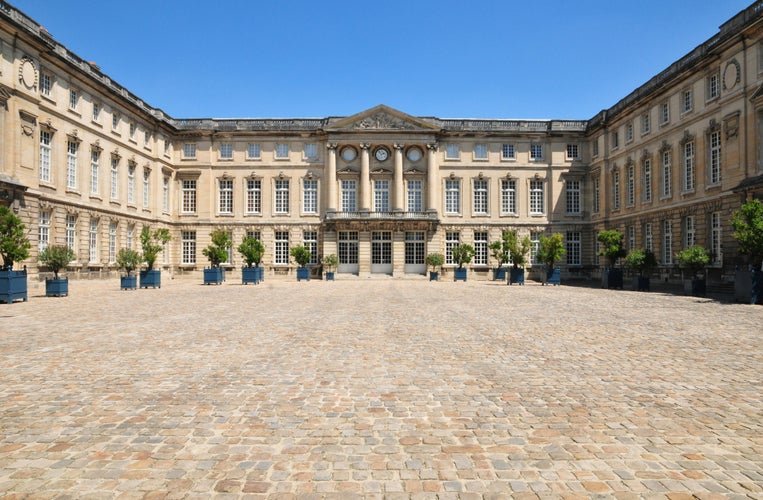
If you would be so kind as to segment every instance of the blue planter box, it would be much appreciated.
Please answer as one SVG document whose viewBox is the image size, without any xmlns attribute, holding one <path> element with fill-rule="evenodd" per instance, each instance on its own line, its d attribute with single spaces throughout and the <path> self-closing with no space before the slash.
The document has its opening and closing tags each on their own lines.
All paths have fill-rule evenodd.
<svg viewBox="0 0 763 500">
<path fill-rule="evenodd" d="M 467 269 L 465 268 L 456 268 L 454 271 L 454 281 L 467 281 Z"/>
<path fill-rule="evenodd" d="M 23 270 L 17 271 L 10 270 L 0 271 L 0 301 L 11 304 L 14 300 L 20 299 L 25 302 L 28 300 L 27 289 L 27 272 L 25 267 Z"/>
<path fill-rule="evenodd" d="M 54 278 L 50 279 L 46 279 L 46 297 L 57 297 L 68 296 L 68 278 L 61 278 L 57 279 Z"/>
<path fill-rule="evenodd" d="M 439 281 L 439 272 L 434 271 L 430 271 L 429 274 L 429 281 Z"/>
<path fill-rule="evenodd" d="M 297 280 L 300 281 L 304 280 L 309 281 L 310 279 L 310 269 L 306 267 L 300 267 L 298 268 L 297 269 Z"/>
<path fill-rule="evenodd" d="M 502 267 L 498 268 L 495 268 L 491 271 L 493 271 L 493 280 L 496 281 L 502 281 L 506 279 L 506 269 Z"/>
<path fill-rule="evenodd" d="M 551 270 L 546 270 L 546 285 L 560 286 L 561 281 L 560 276 L 561 272 L 560 268 L 555 268 Z"/>
<path fill-rule="evenodd" d="M 120 276 L 120 290 L 133 290 L 137 289 L 137 276 L 129 275 L 131 276 Z"/>
<path fill-rule="evenodd" d="M 516 284 L 523 285 L 525 284 L 525 270 L 522 268 L 510 268 L 510 274 L 509 285 L 516 283 Z"/>
<path fill-rule="evenodd" d="M 700 279 L 696 278 L 691 280 L 691 291 L 693 296 L 705 296 L 706 292 L 706 281 L 704 278 Z"/>
<path fill-rule="evenodd" d="M 262 268 L 258 267 L 243 267 L 242 270 L 242 284 L 247 284 L 251 283 L 254 284 L 258 284 L 261 280 L 260 276 L 261 274 Z"/>
<path fill-rule="evenodd" d="M 140 288 L 146 288 L 150 287 L 157 288 L 161 288 L 161 270 L 146 270 L 144 271 L 140 271 Z"/>
<path fill-rule="evenodd" d="M 335 274 L 336 273 L 327 271 L 326 273 L 325 271 L 325 279 L 328 281 L 334 281 L 335 279 Z"/>
<path fill-rule="evenodd" d="M 645 277 L 638 276 L 633 278 L 633 289 L 640 291 L 650 291 L 650 277 Z"/>
<path fill-rule="evenodd" d="M 609 269 L 606 271 L 607 277 L 607 288 L 612 289 L 623 289 L 623 274 L 622 270 L 618 269 Z"/>
<path fill-rule="evenodd" d="M 204 268 L 203 272 L 204 274 L 204 285 L 213 284 L 218 285 L 225 281 L 225 269 L 218 267 L 213 268 Z"/>
</svg>

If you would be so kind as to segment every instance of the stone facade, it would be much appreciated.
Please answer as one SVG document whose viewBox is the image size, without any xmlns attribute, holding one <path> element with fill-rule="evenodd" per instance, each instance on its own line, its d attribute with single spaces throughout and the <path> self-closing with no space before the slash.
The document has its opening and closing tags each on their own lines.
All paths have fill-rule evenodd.
<svg viewBox="0 0 763 500">
<path fill-rule="evenodd" d="M 332 253 L 340 255 L 340 273 L 423 274 L 426 253 L 446 253 L 455 242 L 469 242 L 479 250 L 470 268 L 476 277 L 486 277 L 493 263 L 486 246 L 510 229 L 537 240 L 540 234 L 563 233 L 567 250 L 562 272 L 567 276 L 589 276 L 598 272 L 595 236 L 604 227 L 623 230 L 629 247 L 651 246 L 660 258 L 662 276 L 676 276 L 673 254 L 690 242 L 706 245 L 714 254 L 713 280 L 730 276 L 737 261 L 730 226 L 731 214 L 746 197 L 763 196 L 760 136 L 763 131 L 763 59 L 761 1 L 726 22 L 717 34 L 612 107 L 587 120 L 456 120 L 411 116 L 382 104 L 352 116 L 317 119 L 176 119 L 147 104 L 59 43 L 32 19 L 0 1 L 0 200 L 22 216 L 34 244 L 28 267 L 36 273 L 37 249 L 47 244 L 70 244 L 78 255 L 70 270 L 73 275 L 106 276 L 115 272 L 114 260 L 119 247 L 138 247 L 141 227 L 169 227 L 173 237 L 158 262 L 173 274 L 196 274 L 206 265 L 201 252 L 215 227 L 230 231 L 235 246 L 249 233 L 261 238 L 265 247 L 264 265 L 270 275 L 292 274 L 295 266 L 287 250 L 304 243 L 319 257 Z M 233 249 L 228 265 L 239 269 L 242 257 Z"/>
</svg>

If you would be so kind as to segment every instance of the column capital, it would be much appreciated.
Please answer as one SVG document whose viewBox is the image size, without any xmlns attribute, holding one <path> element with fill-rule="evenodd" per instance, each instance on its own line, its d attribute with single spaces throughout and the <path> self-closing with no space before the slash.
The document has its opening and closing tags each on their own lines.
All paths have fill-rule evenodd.
<svg viewBox="0 0 763 500">
<path fill-rule="evenodd" d="M 338 145 L 336 142 L 328 142 L 326 145 L 327 149 L 333 151 L 337 149 Z"/>
<path fill-rule="evenodd" d="M 360 143 L 359 146 L 363 151 L 367 151 L 370 149 L 371 145 L 370 143 Z"/>
<path fill-rule="evenodd" d="M 434 142 L 436 143 L 429 143 L 426 145 L 427 149 L 431 151 L 436 152 L 438 148 L 438 143 Z"/>
<path fill-rule="evenodd" d="M 402 150 L 405 146 L 404 144 L 400 143 L 394 143 L 393 146 L 394 149 L 398 151 L 402 151 Z"/>
</svg>

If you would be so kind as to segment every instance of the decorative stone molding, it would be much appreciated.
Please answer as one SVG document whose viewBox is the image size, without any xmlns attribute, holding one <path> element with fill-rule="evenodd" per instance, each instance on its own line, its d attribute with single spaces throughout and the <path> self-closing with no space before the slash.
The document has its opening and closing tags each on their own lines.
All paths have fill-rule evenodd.
<svg viewBox="0 0 763 500">
<path fill-rule="evenodd" d="M 433 152 L 437 152 L 438 148 L 438 143 L 427 143 L 426 146 L 428 150 Z"/>
<path fill-rule="evenodd" d="M 725 116 L 723 119 L 726 136 L 726 140 L 737 136 L 739 131 L 740 111 L 737 111 Z"/>
<path fill-rule="evenodd" d="M 363 151 L 367 151 L 370 149 L 371 145 L 370 143 L 360 143 L 359 146 Z"/>
<path fill-rule="evenodd" d="M 685 130 L 683 135 L 679 143 L 682 147 L 686 145 L 689 142 L 693 141 L 696 137 L 688 131 L 690 130 Z"/>
<path fill-rule="evenodd" d="M 668 144 L 668 142 L 664 140 L 663 141 L 659 149 L 659 153 L 661 154 L 665 152 L 669 151 L 672 149 L 672 145 Z"/>
<path fill-rule="evenodd" d="M 732 90 L 741 80 L 741 64 L 734 58 L 727 62 L 724 68 L 722 76 L 724 90 Z"/>
<path fill-rule="evenodd" d="M 364 118 L 352 124 L 351 128 L 365 130 L 412 130 L 417 128 L 414 125 L 394 116 L 382 111 L 380 111 Z"/>
<path fill-rule="evenodd" d="M 326 145 L 327 149 L 333 151 L 334 151 L 337 149 L 338 145 L 336 142 L 328 142 Z"/>
<path fill-rule="evenodd" d="M 23 56 L 20 63 L 19 68 L 18 81 L 28 89 L 35 91 L 37 90 L 39 74 L 37 66 L 33 60 L 33 59 L 28 56 Z"/>
<path fill-rule="evenodd" d="M 396 151 L 401 151 L 404 149 L 405 145 L 400 143 L 395 143 L 394 142 L 393 147 Z"/>
<path fill-rule="evenodd" d="M 103 148 L 100 145 L 100 140 L 98 139 L 96 139 L 96 141 L 92 143 L 91 144 L 91 150 L 98 153 L 102 152 Z"/>
<path fill-rule="evenodd" d="M 19 113 L 21 119 L 20 124 L 22 132 L 25 136 L 32 136 L 35 130 L 37 122 L 37 117 L 34 115 L 23 110 L 20 110 Z"/>
<path fill-rule="evenodd" d="M 651 158 L 651 154 L 649 150 L 645 148 L 644 148 L 640 157 L 641 162 L 645 161 L 643 160 L 649 159 Z"/>
</svg>

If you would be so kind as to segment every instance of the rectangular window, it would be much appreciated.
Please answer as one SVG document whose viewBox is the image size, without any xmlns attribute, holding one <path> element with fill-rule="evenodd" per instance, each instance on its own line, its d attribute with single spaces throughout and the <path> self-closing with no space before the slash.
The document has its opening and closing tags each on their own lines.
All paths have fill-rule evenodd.
<svg viewBox="0 0 763 500">
<path fill-rule="evenodd" d="M 258 231 L 247 230 L 246 233 L 246 237 L 249 238 L 253 238 L 262 241 L 261 237 L 261 233 Z"/>
<path fill-rule="evenodd" d="M 711 221 L 711 261 L 713 265 L 722 265 L 721 230 L 721 219 L 720 212 L 713 212 L 710 217 Z"/>
<path fill-rule="evenodd" d="M 682 96 L 681 103 L 682 108 L 681 109 L 681 113 L 687 113 L 693 110 L 693 91 L 690 89 L 686 89 L 688 90 L 683 91 L 681 95 Z"/>
<path fill-rule="evenodd" d="M 371 233 L 371 264 L 391 264 L 392 260 L 392 233 L 388 231 L 375 231 Z"/>
<path fill-rule="evenodd" d="M 303 212 L 314 214 L 318 213 L 318 184 L 317 180 L 311 180 L 307 179 L 303 181 Z"/>
<path fill-rule="evenodd" d="M 644 246 L 646 250 L 652 251 L 654 250 L 653 237 L 653 231 L 651 222 L 644 225 Z"/>
<path fill-rule="evenodd" d="M 41 94 L 48 97 L 51 95 L 52 85 L 52 75 L 43 72 L 40 77 L 40 90 Z"/>
<path fill-rule="evenodd" d="M 110 179 L 110 199 L 114 200 L 118 199 L 118 178 L 119 158 L 112 156 L 111 160 Z"/>
<path fill-rule="evenodd" d="M 636 246 L 636 238 L 635 227 L 631 225 L 632 226 L 628 226 L 626 231 L 627 237 L 627 249 L 631 250 L 635 248 Z"/>
<path fill-rule="evenodd" d="M 578 180 L 569 180 L 565 183 L 566 205 L 566 211 L 568 214 L 577 215 L 581 214 L 581 182 Z"/>
<path fill-rule="evenodd" d="M 445 201 L 445 214 L 460 214 L 461 211 L 460 206 L 460 180 L 446 180 L 446 184 L 445 188 L 446 192 Z"/>
<path fill-rule="evenodd" d="M 69 107 L 72 111 L 77 109 L 78 99 L 78 94 L 76 90 L 70 89 L 69 94 Z"/>
<path fill-rule="evenodd" d="M 619 146 L 619 135 L 618 131 L 613 131 L 611 134 L 611 148 L 616 150 Z"/>
<path fill-rule="evenodd" d="M 90 184 L 90 193 L 95 195 L 99 194 L 99 177 L 100 151 L 92 150 L 91 153 L 91 161 Z"/>
<path fill-rule="evenodd" d="M 721 131 L 717 131 L 710 134 L 710 147 L 709 170 L 709 185 L 718 185 L 721 181 Z"/>
<path fill-rule="evenodd" d="M 135 178 L 135 170 L 136 168 L 134 164 L 128 164 L 128 172 L 127 195 L 127 202 L 131 204 L 134 203 Z"/>
<path fill-rule="evenodd" d="M 94 121 L 98 121 L 100 114 L 101 108 L 99 103 L 95 102 L 93 103 L 92 114 L 92 120 Z"/>
<path fill-rule="evenodd" d="M 349 264 L 353 265 L 358 264 L 358 232 L 354 231 L 340 231 L 338 234 L 338 256 L 340 264 Z"/>
<path fill-rule="evenodd" d="M 181 264 L 196 264 L 196 231 L 182 231 L 181 236 Z"/>
<path fill-rule="evenodd" d="M 88 247 L 88 252 L 89 256 L 88 258 L 90 263 L 98 263 L 98 235 L 99 223 L 98 219 L 91 219 L 89 224 Z"/>
<path fill-rule="evenodd" d="M 626 143 L 629 143 L 633 141 L 634 137 L 634 128 L 632 123 L 628 123 L 625 127 L 625 137 Z"/>
<path fill-rule="evenodd" d="M 460 243 L 460 232 L 451 232 L 446 232 L 445 245 L 445 264 L 454 264 L 452 249 Z"/>
<path fill-rule="evenodd" d="M 566 252 L 567 264 L 575 266 L 581 265 L 581 236 L 580 232 L 566 232 Z"/>
<path fill-rule="evenodd" d="M 531 144 L 530 147 L 530 160 L 537 161 L 542 160 L 543 156 L 543 148 L 541 144 Z"/>
<path fill-rule="evenodd" d="M 117 248 L 118 243 L 117 240 L 117 222 L 110 222 L 109 227 L 109 257 L 108 261 L 111 265 L 116 262 Z"/>
<path fill-rule="evenodd" d="M 474 214 L 484 215 L 488 214 L 488 180 L 474 180 L 473 207 Z"/>
<path fill-rule="evenodd" d="M 601 178 L 597 177 L 593 179 L 593 206 L 592 208 L 594 213 L 599 213 L 600 207 L 600 179 Z"/>
<path fill-rule="evenodd" d="M 501 179 L 501 210 L 502 214 L 517 214 L 516 182 L 516 180 L 510 179 Z"/>
<path fill-rule="evenodd" d="M 446 145 L 446 159 L 458 159 L 460 154 L 458 144 L 453 143 L 449 143 L 447 144 Z"/>
<path fill-rule="evenodd" d="M 229 143 L 224 143 L 220 145 L 220 159 L 232 159 L 233 157 L 233 145 Z"/>
<path fill-rule="evenodd" d="M 511 160 L 515 159 L 515 146 L 512 144 L 503 144 L 502 147 L 502 159 L 507 160 Z"/>
<path fill-rule="evenodd" d="M 474 249 L 475 247 L 474 264 L 477 265 L 488 265 L 488 233 L 486 232 L 478 231 L 474 233 Z"/>
<path fill-rule="evenodd" d="M 275 180 L 275 214 L 288 214 L 290 209 L 289 202 L 289 180 Z"/>
<path fill-rule="evenodd" d="M 221 179 L 219 182 L 219 199 L 218 210 L 220 214 L 233 214 L 233 180 L 227 179 Z"/>
<path fill-rule="evenodd" d="M 77 189 L 77 159 L 78 143 L 71 141 L 67 141 L 67 189 Z"/>
<path fill-rule="evenodd" d="M 144 168 L 143 177 L 143 189 L 142 204 L 144 209 L 148 209 L 150 202 L 150 171 L 145 169 Z"/>
<path fill-rule="evenodd" d="M 418 264 L 420 265 L 425 263 L 425 232 L 417 231 L 405 233 L 405 264 Z"/>
<path fill-rule="evenodd" d="M 474 151 L 474 159 L 488 159 L 488 152 L 487 145 L 485 144 L 475 144 Z"/>
<path fill-rule="evenodd" d="M 538 180 L 530 180 L 530 214 L 533 215 L 544 214 L 544 181 Z"/>
<path fill-rule="evenodd" d="M 318 153 L 317 144 L 313 143 L 308 143 L 304 145 L 304 158 L 310 160 L 318 158 Z"/>
<path fill-rule="evenodd" d="M 620 207 L 620 175 L 619 171 L 612 171 L 612 204 L 613 210 L 618 210 Z"/>
<path fill-rule="evenodd" d="M 356 180 L 341 180 L 341 194 L 342 212 L 353 212 L 357 211 L 357 201 Z"/>
<path fill-rule="evenodd" d="M 196 180 L 182 180 L 182 213 L 195 213 L 197 208 L 197 203 Z"/>
<path fill-rule="evenodd" d="M 261 149 L 260 144 L 254 143 L 249 143 L 247 146 L 247 159 L 261 159 Z"/>
<path fill-rule="evenodd" d="M 261 193 L 261 180 L 252 179 L 248 179 L 247 182 L 246 205 L 246 214 L 259 214 L 262 210 L 261 204 L 262 200 Z"/>
<path fill-rule="evenodd" d="M 599 139 L 598 137 L 593 141 L 592 146 L 592 155 L 594 158 L 599 156 Z"/>
<path fill-rule="evenodd" d="M 170 180 L 168 176 L 163 176 L 162 197 L 162 208 L 165 213 L 169 212 L 169 188 Z"/>
<path fill-rule="evenodd" d="M 566 147 L 566 158 L 569 160 L 575 160 L 579 159 L 579 145 L 577 144 L 567 144 Z"/>
<path fill-rule="evenodd" d="M 376 180 L 374 183 L 374 210 L 377 212 L 389 212 L 390 208 L 389 201 L 390 203 L 389 180 Z"/>
<path fill-rule="evenodd" d="M 151 133 L 148 131 L 144 131 L 144 147 L 150 147 L 150 143 Z"/>
<path fill-rule="evenodd" d="M 188 159 L 195 159 L 196 157 L 196 144 L 194 143 L 185 143 L 184 142 L 182 151 L 183 155 L 183 158 Z"/>
<path fill-rule="evenodd" d="M 530 240 L 531 244 L 530 249 L 530 260 L 531 264 L 536 265 L 534 264 L 539 264 L 537 256 L 540 245 L 540 237 L 542 233 L 537 231 L 530 231 Z"/>
<path fill-rule="evenodd" d="M 693 191 L 695 186 L 695 146 L 693 141 L 689 141 L 684 144 L 684 158 L 683 181 L 683 188 L 684 192 Z"/>
<path fill-rule="evenodd" d="M 672 193 L 672 175 L 671 156 L 672 156 L 670 151 L 664 151 L 662 154 L 662 189 L 661 196 L 664 198 L 670 197 Z"/>
<path fill-rule="evenodd" d="M 41 130 L 40 135 L 40 173 L 39 171 L 40 180 L 44 182 L 51 182 L 51 153 L 52 133 L 45 130 Z"/>
<path fill-rule="evenodd" d="M 137 128 L 135 123 L 134 122 L 130 122 L 129 125 L 129 138 L 133 140 L 135 140 L 135 135 Z"/>
<path fill-rule="evenodd" d="M 76 222 L 77 218 L 76 215 L 70 214 L 66 214 L 65 238 L 66 244 L 72 251 L 76 253 Z"/>
<path fill-rule="evenodd" d="M 626 182 L 626 204 L 629 206 L 633 206 L 635 203 L 635 167 L 631 165 L 627 167 L 626 174 L 627 177 Z"/>
<path fill-rule="evenodd" d="M 686 216 L 684 219 L 684 248 L 691 246 L 696 244 L 696 229 L 695 220 L 694 216 Z"/>
<path fill-rule="evenodd" d="M 285 143 L 277 143 L 275 149 L 275 159 L 289 159 L 289 145 Z"/>
<path fill-rule="evenodd" d="M 126 242 L 126 248 L 131 249 L 133 248 L 134 240 L 134 235 L 135 225 L 130 223 L 127 227 Z"/>
<path fill-rule="evenodd" d="M 643 160 L 643 201 L 646 202 L 651 202 L 652 198 L 652 180 L 651 163 L 651 159 L 647 158 Z"/>
<path fill-rule="evenodd" d="M 171 144 L 169 140 L 165 139 L 163 141 L 163 151 L 164 155 L 169 156 L 170 152 L 170 146 Z"/>
<path fill-rule="evenodd" d="M 645 113 L 641 115 L 641 134 L 644 135 L 649 133 L 651 129 L 650 117 L 649 113 Z"/>
<path fill-rule="evenodd" d="M 672 233 L 672 224 L 670 220 L 664 220 L 663 223 L 663 227 L 662 258 L 662 262 L 666 265 L 672 265 L 673 258 L 672 253 L 672 246 L 673 242 Z"/>
<path fill-rule="evenodd" d="M 318 235 L 317 231 L 303 231 L 303 244 L 307 250 L 309 250 L 311 254 L 309 264 L 317 265 L 319 261 L 318 256 Z"/>
<path fill-rule="evenodd" d="M 116 131 L 118 128 L 120 120 L 120 116 L 118 113 L 114 112 L 113 114 L 112 112 L 112 130 Z"/>
<path fill-rule="evenodd" d="M 719 97 L 719 73 L 714 73 L 707 78 L 707 96 L 706 100 L 711 100 Z"/>
<path fill-rule="evenodd" d="M 275 242 L 274 263 L 277 265 L 289 265 L 289 233 L 286 231 L 275 231 Z"/>
<path fill-rule="evenodd" d="M 660 104 L 660 125 L 666 125 L 670 120 L 670 114 L 669 101 L 666 101 Z"/>
<path fill-rule="evenodd" d="M 407 208 L 408 212 L 419 212 L 423 211 L 423 201 L 422 180 L 409 180 L 407 183 Z"/>
<path fill-rule="evenodd" d="M 40 211 L 39 214 L 38 237 L 38 251 L 41 252 L 46 249 L 49 245 L 50 239 L 50 233 L 51 213 L 48 211 Z"/>
</svg>

